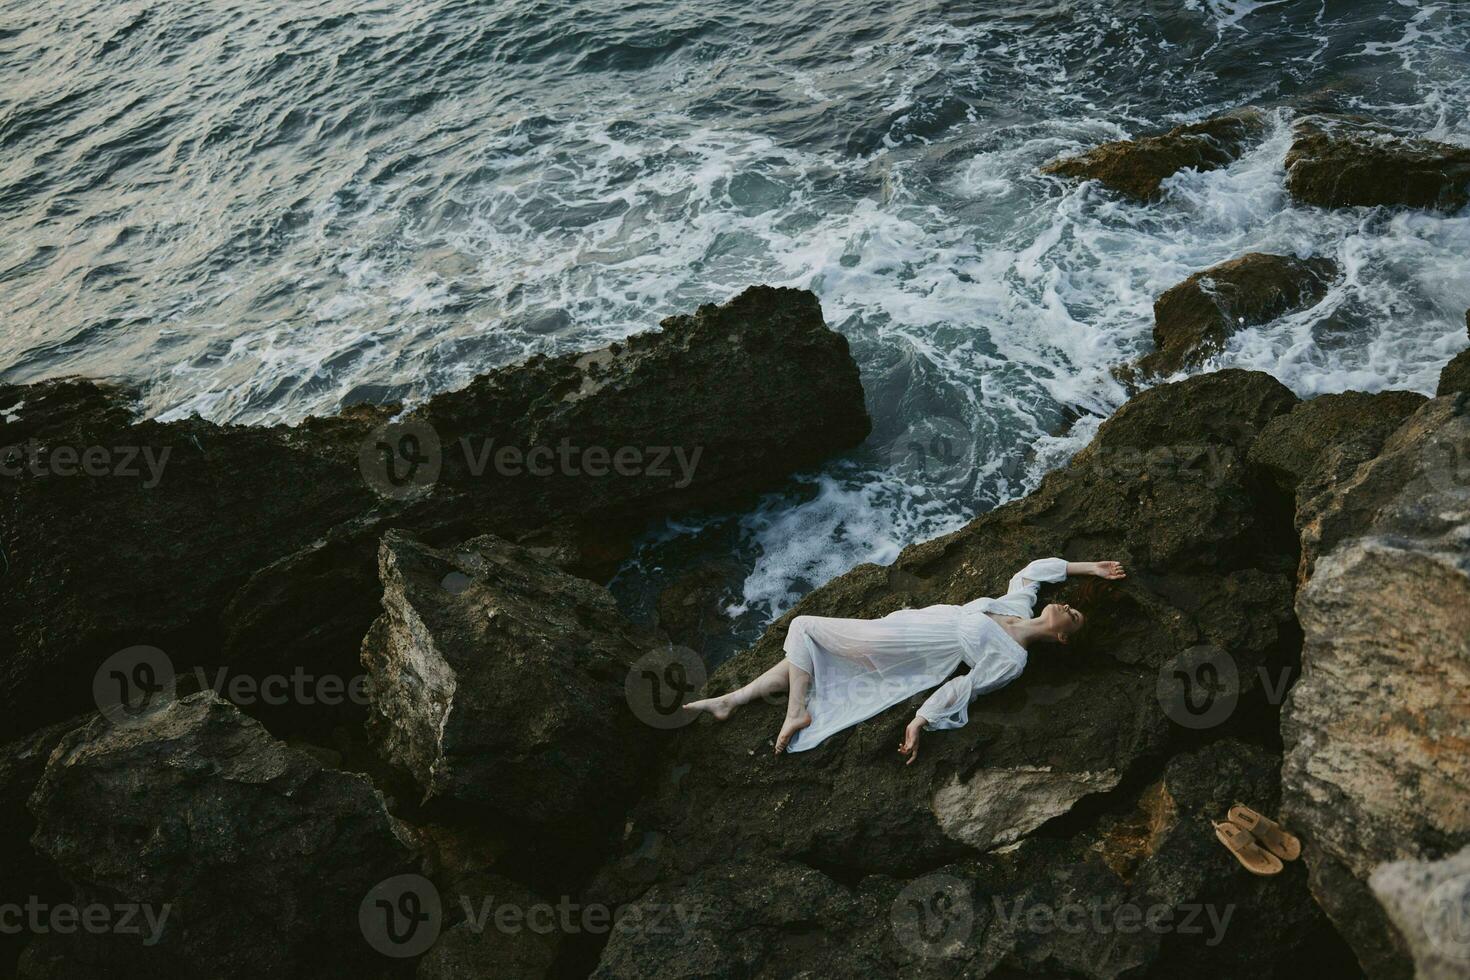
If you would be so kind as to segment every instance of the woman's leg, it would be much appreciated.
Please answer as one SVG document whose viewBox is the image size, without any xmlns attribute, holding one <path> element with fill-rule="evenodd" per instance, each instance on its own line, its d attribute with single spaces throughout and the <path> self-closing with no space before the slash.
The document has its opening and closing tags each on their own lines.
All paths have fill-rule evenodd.
<svg viewBox="0 0 1470 980">
<path fill-rule="evenodd" d="M 783 659 L 754 680 L 735 691 L 718 697 L 698 700 L 685 705 L 686 710 L 707 711 L 718 720 L 726 720 L 736 708 L 755 700 L 773 695 L 788 689 L 790 682 L 788 671 L 791 661 Z M 808 681 L 810 676 L 801 671 Z"/>
<path fill-rule="evenodd" d="M 780 754 L 785 751 L 792 737 L 799 731 L 809 726 L 813 721 L 807 706 L 807 697 L 812 675 L 789 660 L 783 660 L 789 670 L 788 698 L 786 716 L 775 743 L 774 754 Z"/>
</svg>

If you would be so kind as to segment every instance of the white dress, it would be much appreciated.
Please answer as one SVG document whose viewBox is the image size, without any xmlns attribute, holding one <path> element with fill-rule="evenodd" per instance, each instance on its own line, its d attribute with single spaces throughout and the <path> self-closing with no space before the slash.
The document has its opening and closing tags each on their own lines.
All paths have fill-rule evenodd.
<svg viewBox="0 0 1470 980">
<path fill-rule="evenodd" d="M 813 723 L 793 736 L 788 751 L 798 752 L 813 748 L 834 733 L 865 720 L 925 689 L 941 684 L 917 712 L 928 721 L 926 730 L 954 729 L 968 723 L 968 705 L 977 696 L 1003 686 L 1019 676 L 1027 663 L 1026 650 L 986 613 L 1031 618 L 1041 582 L 1060 582 L 1066 579 L 1066 560 L 1046 557 L 1032 562 L 1010 580 L 1006 595 L 999 598 L 979 598 L 962 605 L 939 605 L 897 611 L 876 620 L 799 616 L 792 620 L 784 644 L 787 659 L 813 676 L 807 706 Z M 944 682 L 962 661 L 969 665 L 969 672 Z"/>
</svg>

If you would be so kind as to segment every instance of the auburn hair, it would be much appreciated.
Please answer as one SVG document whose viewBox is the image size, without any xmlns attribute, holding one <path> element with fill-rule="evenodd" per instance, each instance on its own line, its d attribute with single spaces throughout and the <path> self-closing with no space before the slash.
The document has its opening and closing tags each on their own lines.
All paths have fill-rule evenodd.
<svg viewBox="0 0 1470 980">
<path fill-rule="evenodd" d="M 1065 589 L 1059 598 L 1082 613 L 1084 618 L 1082 626 L 1068 635 L 1068 647 L 1074 647 L 1094 633 L 1094 625 L 1109 605 L 1112 588 L 1111 582 L 1094 577 L 1090 577 L 1075 586 Z"/>
</svg>

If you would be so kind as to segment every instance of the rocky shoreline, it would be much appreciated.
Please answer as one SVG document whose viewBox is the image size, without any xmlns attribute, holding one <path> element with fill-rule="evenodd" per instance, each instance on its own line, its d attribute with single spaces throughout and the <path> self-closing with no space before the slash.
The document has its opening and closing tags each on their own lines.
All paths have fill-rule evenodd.
<svg viewBox="0 0 1470 980">
<path fill-rule="evenodd" d="M 12 447 L 0 492 L 5 744 L 0 746 L 1 905 L 46 909 L 0 947 L 21 978 L 172 976 L 455 977 L 1040 976 L 1461 976 L 1470 965 L 1452 902 L 1470 900 L 1470 404 L 1463 353 L 1446 367 L 1437 395 L 1349 392 L 1302 400 L 1267 374 L 1224 369 L 1140 390 L 1034 491 L 941 538 L 908 546 L 890 566 L 862 565 L 819 588 L 714 674 L 662 624 L 631 623 L 603 586 L 633 536 L 652 520 L 695 509 L 735 508 L 869 434 L 856 365 L 809 292 L 756 287 L 620 345 L 496 370 L 414 409 L 365 405 L 289 428 L 133 421 L 128 391 L 77 379 L 1 388 L 0 446 Z M 724 724 L 675 711 L 695 690 L 725 691 L 771 666 L 794 615 L 863 616 L 993 594 L 1030 558 L 1121 559 L 1130 570 L 1080 649 L 1037 653 L 1022 679 L 977 703 L 966 729 L 929 736 L 919 763 L 905 768 L 892 749 L 916 703 L 903 704 L 798 756 L 769 755 L 782 707 L 753 705 Z M 1317 259 L 1252 254 L 1200 273 L 1159 299 L 1156 349 L 1127 376 L 1134 385 L 1200 363 L 1234 330 L 1316 302 L 1337 271 Z M 1303 122 L 1287 185 L 1304 204 L 1455 207 L 1466 177 L 1453 148 L 1383 134 L 1355 120 Z M 1101 149 L 1053 170 L 1153 201 L 1170 172 L 1226 164 L 1260 124 L 1249 112 Z M 1214 839 L 1210 824 L 1237 800 L 1282 818 L 1304 838 L 1304 860 L 1273 879 L 1249 876 Z M 62 927 L 60 908 L 128 916 L 135 929 Z M 287 697 L 262 697 L 276 678 L 298 682 Z"/>
</svg>

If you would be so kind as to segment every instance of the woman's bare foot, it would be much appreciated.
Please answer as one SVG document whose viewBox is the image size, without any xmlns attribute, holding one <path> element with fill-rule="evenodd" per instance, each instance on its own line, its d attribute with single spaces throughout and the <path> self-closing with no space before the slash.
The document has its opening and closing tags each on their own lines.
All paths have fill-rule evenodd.
<svg viewBox="0 0 1470 980">
<path fill-rule="evenodd" d="M 692 711 L 704 711 L 710 713 L 716 720 L 721 721 L 727 720 L 733 712 L 736 706 L 729 694 L 718 697 L 698 700 L 684 705 L 685 710 Z"/>
<path fill-rule="evenodd" d="M 783 723 L 775 744 L 774 754 L 779 755 L 785 751 L 793 736 L 799 731 L 807 727 L 813 722 L 809 711 L 802 709 L 799 714 L 787 717 Z"/>
</svg>

